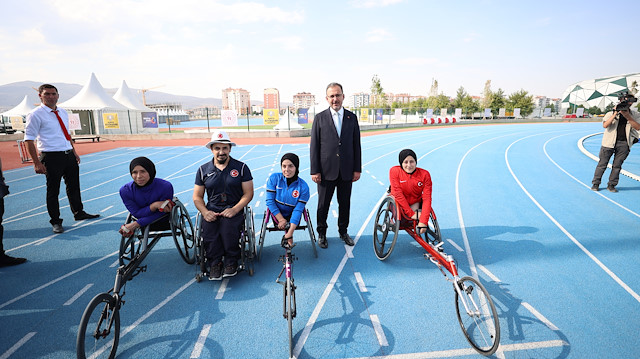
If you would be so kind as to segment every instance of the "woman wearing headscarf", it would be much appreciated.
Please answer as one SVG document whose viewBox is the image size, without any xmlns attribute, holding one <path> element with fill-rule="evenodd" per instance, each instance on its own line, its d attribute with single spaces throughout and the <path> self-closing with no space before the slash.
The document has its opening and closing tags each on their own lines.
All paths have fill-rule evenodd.
<svg viewBox="0 0 640 359">
<path fill-rule="evenodd" d="M 155 178 L 156 172 L 155 166 L 152 161 L 145 157 L 136 157 L 130 163 L 130 173 L 133 180 L 121 187 L 119 192 L 122 200 L 125 206 L 135 220 L 121 227 L 120 233 L 124 235 L 131 235 L 136 228 L 145 226 L 155 221 L 171 211 L 173 204 L 173 188 L 170 182 L 159 178 Z"/>
<path fill-rule="evenodd" d="M 418 227 L 420 233 L 425 233 L 431 210 L 432 198 L 432 184 L 430 173 L 426 170 L 417 167 L 417 158 L 415 152 L 410 149 L 404 149 L 399 154 L 399 166 L 395 166 L 390 169 L 389 175 L 391 186 L 391 192 L 404 218 L 408 219 L 419 220 Z"/>
<path fill-rule="evenodd" d="M 302 179 L 298 177 L 299 171 L 299 160 L 298 156 L 292 153 L 287 153 L 281 157 L 281 173 L 273 173 L 269 178 L 266 186 L 267 192 L 266 199 L 266 203 L 270 211 L 277 221 L 277 228 L 282 229 L 289 227 L 283 238 L 288 242 L 289 246 L 293 245 L 293 235 L 295 228 L 299 225 L 304 209 L 309 198 L 309 188 L 306 182 Z"/>
</svg>

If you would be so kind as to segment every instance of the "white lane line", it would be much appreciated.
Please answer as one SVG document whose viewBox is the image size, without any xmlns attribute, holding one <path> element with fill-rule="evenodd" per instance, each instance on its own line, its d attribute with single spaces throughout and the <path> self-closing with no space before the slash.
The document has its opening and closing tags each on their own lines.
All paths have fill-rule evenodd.
<svg viewBox="0 0 640 359">
<path fill-rule="evenodd" d="M 36 334 L 36 332 L 30 332 L 21 339 L 4 353 L 0 356 L 0 359 L 7 359 Z"/>
<path fill-rule="evenodd" d="M 378 316 L 374 314 L 370 314 L 370 319 L 371 321 L 380 346 L 387 346 L 389 345 L 379 320 Z"/>
<path fill-rule="evenodd" d="M 263 191 L 261 191 L 259 195 L 259 197 L 262 197 L 263 196 L 265 192 Z"/>
<path fill-rule="evenodd" d="M 500 283 L 501 283 L 501 280 L 491 272 L 485 267 L 482 265 L 478 264 L 477 267 L 484 273 L 492 280 L 495 282 Z"/>
<path fill-rule="evenodd" d="M 338 214 L 336 210 L 334 210 L 336 209 L 332 210 L 333 216 L 336 218 L 338 218 Z"/>
<path fill-rule="evenodd" d="M 228 281 L 229 283 L 229 278 L 226 278 L 222 280 L 221 284 L 217 293 L 215 299 L 218 300 L 222 299 L 225 293 L 227 287 Z"/>
<path fill-rule="evenodd" d="M 460 252 L 463 252 L 464 251 L 463 248 L 462 248 L 453 241 L 451 239 L 447 239 L 448 242 L 455 248 Z"/>
<path fill-rule="evenodd" d="M 91 284 L 88 284 L 83 288 L 79 291 L 66 302 L 63 304 L 66 306 L 73 304 L 76 300 L 90 288 L 93 286 L 93 283 L 89 283 Z"/>
<path fill-rule="evenodd" d="M 348 255 L 346 252 L 342 259 L 319 300 L 309 318 L 309 319 L 296 343 L 294 350 L 294 357 L 298 357 L 321 311 L 336 283 L 338 278 L 342 271 L 348 259 Z M 387 196 L 385 192 L 380 198 L 364 222 L 354 240 L 355 244 L 357 244 L 361 235 L 368 226 L 369 222 L 384 198 Z"/>
<path fill-rule="evenodd" d="M 354 273 L 356 280 L 356 281 L 359 287 L 360 292 L 368 292 L 368 289 L 367 289 L 360 272 L 356 272 Z"/>
<path fill-rule="evenodd" d="M 471 348 L 467 348 L 465 349 L 455 349 L 451 350 L 427 352 L 402 354 L 378 356 L 358 357 L 348 358 L 351 359 L 420 359 L 443 358 L 462 356 L 478 356 L 477 352 Z M 540 349 L 555 347 L 569 346 L 569 344 L 562 340 L 552 340 L 548 341 L 532 342 L 500 345 L 500 348 L 504 351 L 514 352 L 513 351 Z"/>
<path fill-rule="evenodd" d="M 192 352 L 190 356 L 190 358 L 199 358 L 204 347 L 204 344 L 207 338 L 211 328 L 211 324 L 205 324 L 202 329 L 197 341 Z"/>
<path fill-rule="evenodd" d="M 119 259 L 117 259 L 108 267 L 113 268 L 117 266 L 119 266 Z"/>
<path fill-rule="evenodd" d="M 379 184 L 383 186 L 385 185 L 383 182 L 379 181 L 378 182 Z"/>
<path fill-rule="evenodd" d="M 592 154 L 585 148 L 583 143 L 587 138 L 598 135 L 602 134 L 602 132 L 598 132 L 600 133 L 596 133 L 589 135 L 585 136 L 582 138 L 578 140 L 578 147 L 583 154 L 597 162 L 599 161 L 599 157 Z M 637 181 L 640 181 L 640 175 L 635 174 L 622 169 L 620 173 L 629 177 Z M 607 167 L 611 169 L 613 164 L 609 163 L 608 163 Z"/>
<path fill-rule="evenodd" d="M 260 203 L 260 201 L 258 200 L 255 205 L 255 208 L 259 207 Z"/>
<path fill-rule="evenodd" d="M 370 176 L 375 180 L 377 180 L 377 178 L 373 175 Z M 367 172 L 368 174 L 368 171 Z"/>
<path fill-rule="evenodd" d="M 77 273 L 114 255 L 118 253 L 118 251 L 111 253 L 106 255 L 64 275 L 46 283 L 28 292 L 8 301 L 4 303 L 0 304 L 0 309 L 1 309 L 15 302 L 41 290 L 62 280 Z"/>
<path fill-rule="evenodd" d="M 105 208 L 102 210 L 100 210 L 101 213 L 105 212 L 114 207 L 112 204 L 111 206 L 109 206 Z"/>
<path fill-rule="evenodd" d="M 557 327 L 550 321 L 539 312 L 532 306 L 528 303 L 526 302 L 522 302 L 521 305 L 531 312 L 534 316 L 544 323 L 548 328 L 554 331 L 558 331 L 560 329 Z"/>
<path fill-rule="evenodd" d="M 541 205 L 525 188 L 513 171 L 508 160 L 508 154 L 511 147 L 518 142 L 532 136 L 523 137 L 509 145 L 505 152 L 505 159 L 508 169 L 515 180 L 522 190 L 539 209 L 582 251 L 590 258 L 608 275 L 626 291 L 640 303 L 640 295 L 634 291 L 585 247 L 572 235 L 543 207 Z"/>
</svg>

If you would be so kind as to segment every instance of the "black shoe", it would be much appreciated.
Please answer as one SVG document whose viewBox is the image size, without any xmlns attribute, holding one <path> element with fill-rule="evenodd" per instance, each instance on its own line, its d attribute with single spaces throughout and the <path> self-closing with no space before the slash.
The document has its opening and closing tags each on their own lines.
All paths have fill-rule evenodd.
<svg viewBox="0 0 640 359">
<path fill-rule="evenodd" d="M 619 191 L 614 187 L 616 186 L 608 185 L 607 189 L 611 192 L 616 193 Z"/>
<path fill-rule="evenodd" d="M 27 262 L 25 258 L 18 258 L 9 256 L 5 254 L 3 254 L 0 258 L 0 267 L 11 266 L 12 266 L 20 264 Z"/>
<path fill-rule="evenodd" d="M 64 230 L 61 224 L 53 224 L 52 227 L 53 232 L 56 233 L 63 233 L 64 231 Z"/>
<path fill-rule="evenodd" d="M 340 238 L 344 241 L 346 245 L 350 246 L 354 246 L 354 242 L 351 238 L 347 233 L 343 233 L 345 234 L 340 234 Z"/>
<path fill-rule="evenodd" d="M 97 214 L 89 214 L 83 211 L 82 211 L 75 214 L 74 217 L 76 221 L 90 219 L 98 218 L 101 215 Z"/>
<path fill-rule="evenodd" d="M 224 270 L 223 277 L 231 277 L 236 275 L 238 267 L 237 264 L 231 264 L 227 266 L 226 266 Z"/>
<path fill-rule="evenodd" d="M 319 247 L 324 249 L 328 248 L 328 244 L 326 236 L 326 234 L 318 234 L 318 245 Z"/>
<path fill-rule="evenodd" d="M 599 191 L 599 185 L 595 184 L 591 187 L 591 190 L 595 191 Z"/>
<path fill-rule="evenodd" d="M 221 280 L 222 278 L 223 266 L 222 262 L 218 262 L 218 263 L 212 265 L 210 269 L 209 276 L 209 280 Z"/>
</svg>

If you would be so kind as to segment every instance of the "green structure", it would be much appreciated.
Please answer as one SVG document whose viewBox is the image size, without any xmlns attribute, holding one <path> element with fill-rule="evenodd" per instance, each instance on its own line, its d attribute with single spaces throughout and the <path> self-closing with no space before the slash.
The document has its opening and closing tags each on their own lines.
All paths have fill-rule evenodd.
<svg viewBox="0 0 640 359">
<path fill-rule="evenodd" d="M 603 110 L 610 104 L 618 102 L 618 94 L 623 91 L 629 91 L 633 93 L 638 90 L 640 83 L 640 73 L 635 73 L 623 75 L 587 80 L 570 85 L 564 92 L 562 96 L 561 108 L 574 109 L 582 104 L 587 109 L 595 106 Z"/>
</svg>

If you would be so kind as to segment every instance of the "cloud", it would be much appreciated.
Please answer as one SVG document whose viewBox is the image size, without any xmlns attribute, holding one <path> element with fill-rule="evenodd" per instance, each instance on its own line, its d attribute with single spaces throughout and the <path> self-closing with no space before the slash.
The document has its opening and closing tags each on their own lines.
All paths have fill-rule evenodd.
<svg viewBox="0 0 640 359">
<path fill-rule="evenodd" d="M 350 5 L 356 8 L 371 8 L 384 7 L 397 4 L 406 1 L 404 0 L 367 0 L 361 1 L 363 0 L 353 0 L 355 1 L 350 1 Z"/>
<path fill-rule="evenodd" d="M 282 49 L 290 51 L 296 51 L 303 50 L 302 42 L 303 44 L 303 38 L 299 36 L 289 36 L 285 37 L 280 37 L 272 39 L 271 42 L 275 43 L 280 45 Z"/>
<path fill-rule="evenodd" d="M 369 31 L 366 35 L 365 41 L 371 43 L 376 42 L 380 42 L 390 40 L 392 39 L 392 35 L 387 30 L 383 29 L 374 29 L 376 30 Z"/>
</svg>

